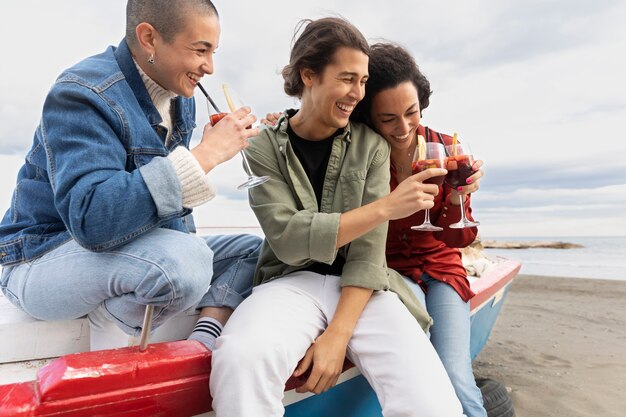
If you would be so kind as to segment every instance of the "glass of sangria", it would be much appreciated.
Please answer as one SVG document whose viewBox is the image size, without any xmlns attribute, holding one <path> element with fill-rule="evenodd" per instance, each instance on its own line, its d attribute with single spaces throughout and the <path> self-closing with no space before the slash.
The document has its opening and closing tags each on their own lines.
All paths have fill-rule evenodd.
<svg viewBox="0 0 626 417">
<path fill-rule="evenodd" d="M 446 168 L 449 172 L 445 177 L 445 183 L 456 190 L 459 186 L 463 186 L 467 185 L 467 179 L 474 173 L 473 169 L 474 159 L 469 145 L 457 143 L 455 144 L 446 146 L 446 151 L 448 155 L 446 161 Z M 479 226 L 480 222 L 476 221 L 471 221 L 466 217 L 464 207 L 463 196 L 459 195 L 461 214 L 461 218 L 459 222 L 451 224 L 449 228 L 466 228 Z"/>
<path fill-rule="evenodd" d="M 444 146 L 436 142 L 425 142 L 422 137 L 418 136 L 418 145 L 415 152 L 412 165 L 413 173 L 418 173 L 430 168 L 445 168 L 446 155 Z M 430 211 L 426 208 L 424 222 L 419 225 L 410 227 L 412 230 L 421 231 L 443 231 L 443 228 L 432 224 L 430 220 Z M 444 184 L 445 175 L 440 175 L 426 180 L 425 183 L 435 184 L 440 187 Z"/>
<path fill-rule="evenodd" d="M 244 152 L 240 151 L 243 161 L 244 170 L 248 177 L 246 181 L 237 187 L 237 189 L 244 189 L 251 188 L 264 183 L 270 179 L 269 175 L 260 177 L 253 174 L 246 156 Z M 207 100 L 207 108 L 211 124 L 214 126 L 223 118 L 228 114 L 220 111 L 215 103 L 208 94 L 202 85 L 198 82 L 198 86 Z M 231 112 L 234 112 L 237 108 L 244 107 L 237 95 L 224 84 L 223 87 L 224 94 L 228 105 Z"/>
<path fill-rule="evenodd" d="M 244 169 L 248 177 L 246 181 L 237 187 L 237 189 L 248 189 L 264 183 L 271 178 L 268 176 L 257 176 L 253 174 L 246 156 L 242 150 L 240 153 L 242 157 Z M 235 110 L 244 106 L 242 101 L 233 89 L 229 88 L 227 84 L 223 84 L 222 87 L 228 106 L 231 112 L 234 112 Z"/>
</svg>

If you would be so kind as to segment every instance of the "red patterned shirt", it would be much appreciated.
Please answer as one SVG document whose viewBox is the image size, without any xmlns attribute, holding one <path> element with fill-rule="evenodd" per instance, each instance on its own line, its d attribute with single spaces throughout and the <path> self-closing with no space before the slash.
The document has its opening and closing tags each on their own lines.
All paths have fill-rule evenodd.
<svg viewBox="0 0 626 417">
<path fill-rule="evenodd" d="M 424 210 L 403 219 L 390 221 L 387 239 L 386 250 L 388 266 L 419 283 L 426 292 L 426 285 L 421 281 L 421 277 L 424 272 L 437 280 L 447 283 L 453 287 L 465 302 L 471 299 L 474 295 L 470 288 L 462 262 L 461 254 L 458 248 L 467 246 L 475 240 L 477 233 L 477 228 L 451 229 L 449 225 L 456 222 L 460 219 L 460 206 L 450 204 L 450 187 L 444 184 L 435 198 L 435 205 L 430 211 L 431 222 L 445 229 L 439 232 L 413 231 L 409 227 L 421 224 L 424 220 Z M 417 132 L 429 141 L 442 142 L 446 145 L 452 144 L 452 137 L 441 134 L 420 125 Z M 392 191 L 398 185 L 397 172 L 392 162 L 390 183 Z M 470 196 L 468 196 L 464 204 L 467 218 L 472 220 L 470 204 Z"/>
</svg>

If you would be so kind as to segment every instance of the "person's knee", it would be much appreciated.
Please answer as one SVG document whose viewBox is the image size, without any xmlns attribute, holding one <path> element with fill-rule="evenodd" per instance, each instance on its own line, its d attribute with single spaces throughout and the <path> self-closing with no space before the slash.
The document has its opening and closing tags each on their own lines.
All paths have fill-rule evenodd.
<svg viewBox="0 0 626 417">
<path fill-rule="evenodd" d="M 262 337 L 247 336 L 239 334 L 224 334 L 218 339 L 215 351 L 213 353 L 213 369 L 217 368 L 227 372 L 235 371 L 239 373 L 245 373 L 252 374 L 256 372 L 261 372 L 267 377 L 273 374 L 281 373 L 277 362 L 283 362 L 286 355 L 284 351 L 284 343 L 276 340 L 272 341 Z"/>
<path fill-rule="evenodd" d="M 215 251 L 215 268 L 209 292 L 217 302 L 235 309 L 251 292 L 253 287 L 253 281 L 262 241 L 259 237 L 252 235 L 236 235 L 222 240 L 219 244 L 211 246 Z"/>
<path fill-rule="evenodd" d="M 260 353 L 254 347 L 255 343 L 250 343 L 250 341 L 234 335 L 222 335 L 217 341 L 215 350 L 212 355 L 212 371 L 215 375 L 228 374 L 232 378 L 233 374 L 240 375 L 242 372 L 247 374 L 251 372 L 259 366 L 259 362 L 255 361 Z"/>
<path fill-rule="evenodd" d="M 165 254 L 162 267 L 164 271 L 168 276 L 167 278 L 175 293 L 176 298 L 182 298 L 195 297 L 199 300 L 202 295 L 208 290 L 213 272 L 213 253 L 203 241 L 193 236 L 187 235 L 187 239 L 179 239 L 177 243 L 172 242 L 169 252 Z"/>
</svg>

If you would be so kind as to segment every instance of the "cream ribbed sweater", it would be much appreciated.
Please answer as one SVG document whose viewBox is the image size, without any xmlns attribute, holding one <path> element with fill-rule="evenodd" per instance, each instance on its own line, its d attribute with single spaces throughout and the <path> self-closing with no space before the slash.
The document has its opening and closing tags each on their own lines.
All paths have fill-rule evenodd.
<svg viewBox="0 0 626 417">
<path fill-rule="evenodd" d="M 178 146 L 167 156 L 172 164 L 180 181 L 183 197 L 182 205 L 186 208 L 191 208 L 196 207 L 209 201 L 214 198 L 216 193 L 214 187 L 210 184 L 206 175 L 198 162 L 188 149 L 183 146 Z M 150 96 L 154 104 L 162 119 L 161 125 L 167 129 L 166 146 L 168 145 L 172 135 L 173 124 L 172 121 L 173 118 L 172 113 L 173 109 L 171 104 L 176 95 L 172 92 L 163 88 L 148 76 L 135 61 L 136 66 Z"/>
</svg>

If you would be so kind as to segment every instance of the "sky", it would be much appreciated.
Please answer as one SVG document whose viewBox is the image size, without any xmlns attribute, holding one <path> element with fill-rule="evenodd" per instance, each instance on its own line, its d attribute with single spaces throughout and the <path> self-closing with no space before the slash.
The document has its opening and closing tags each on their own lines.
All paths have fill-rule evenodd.
<svg viewBox="0 0 626 417">
<path fill-rule="evenodd" d="M 240 1 L 214 0 L 220 14 L 222 32 L 213 75 L 204 78 L 203 85 L 217 97 L 223 81 L 234 87 L 243 101 L 259 116 L 298 105 L 283 93 L 280 70 L 287 62 L 294 30 L 299 19 L 341 15 L 356 25 L 370 41 L 392 40 L 408 48 L 429 79 L 434 92 L 422 123 L 445 133 L 458 132 L 460 140 L 470 144 L 476 158 L 485 162 L 481 189 L 471 197 L 475 218 L 481 221 L 480 233 L 483 238 L 626 235 L 626 30 L 626 2 L 617 0 L 404 0 L 389 2 L 358 0 L 301 2 L 292 0 Z M 0 212 L 8 208 L 16 174 L 31 143 L 46 92 L 63 69 L 120 41 L 125 30 L 125 0 L 94 1 L 74 0 L 2 2 L 0 12 L 4 19 L 0 29 L 3 53 L 0 68 Z M 258 224 L 247 203 L 247 193 L 235 189 L 245 178 L 238 156 L 209 173 L 220 195 L 195 211 L 196 223 L 202 226 L 253 226 Z M 198 91 L 198 123 L 207 117 L 202 97 Z"/>
</svg>

